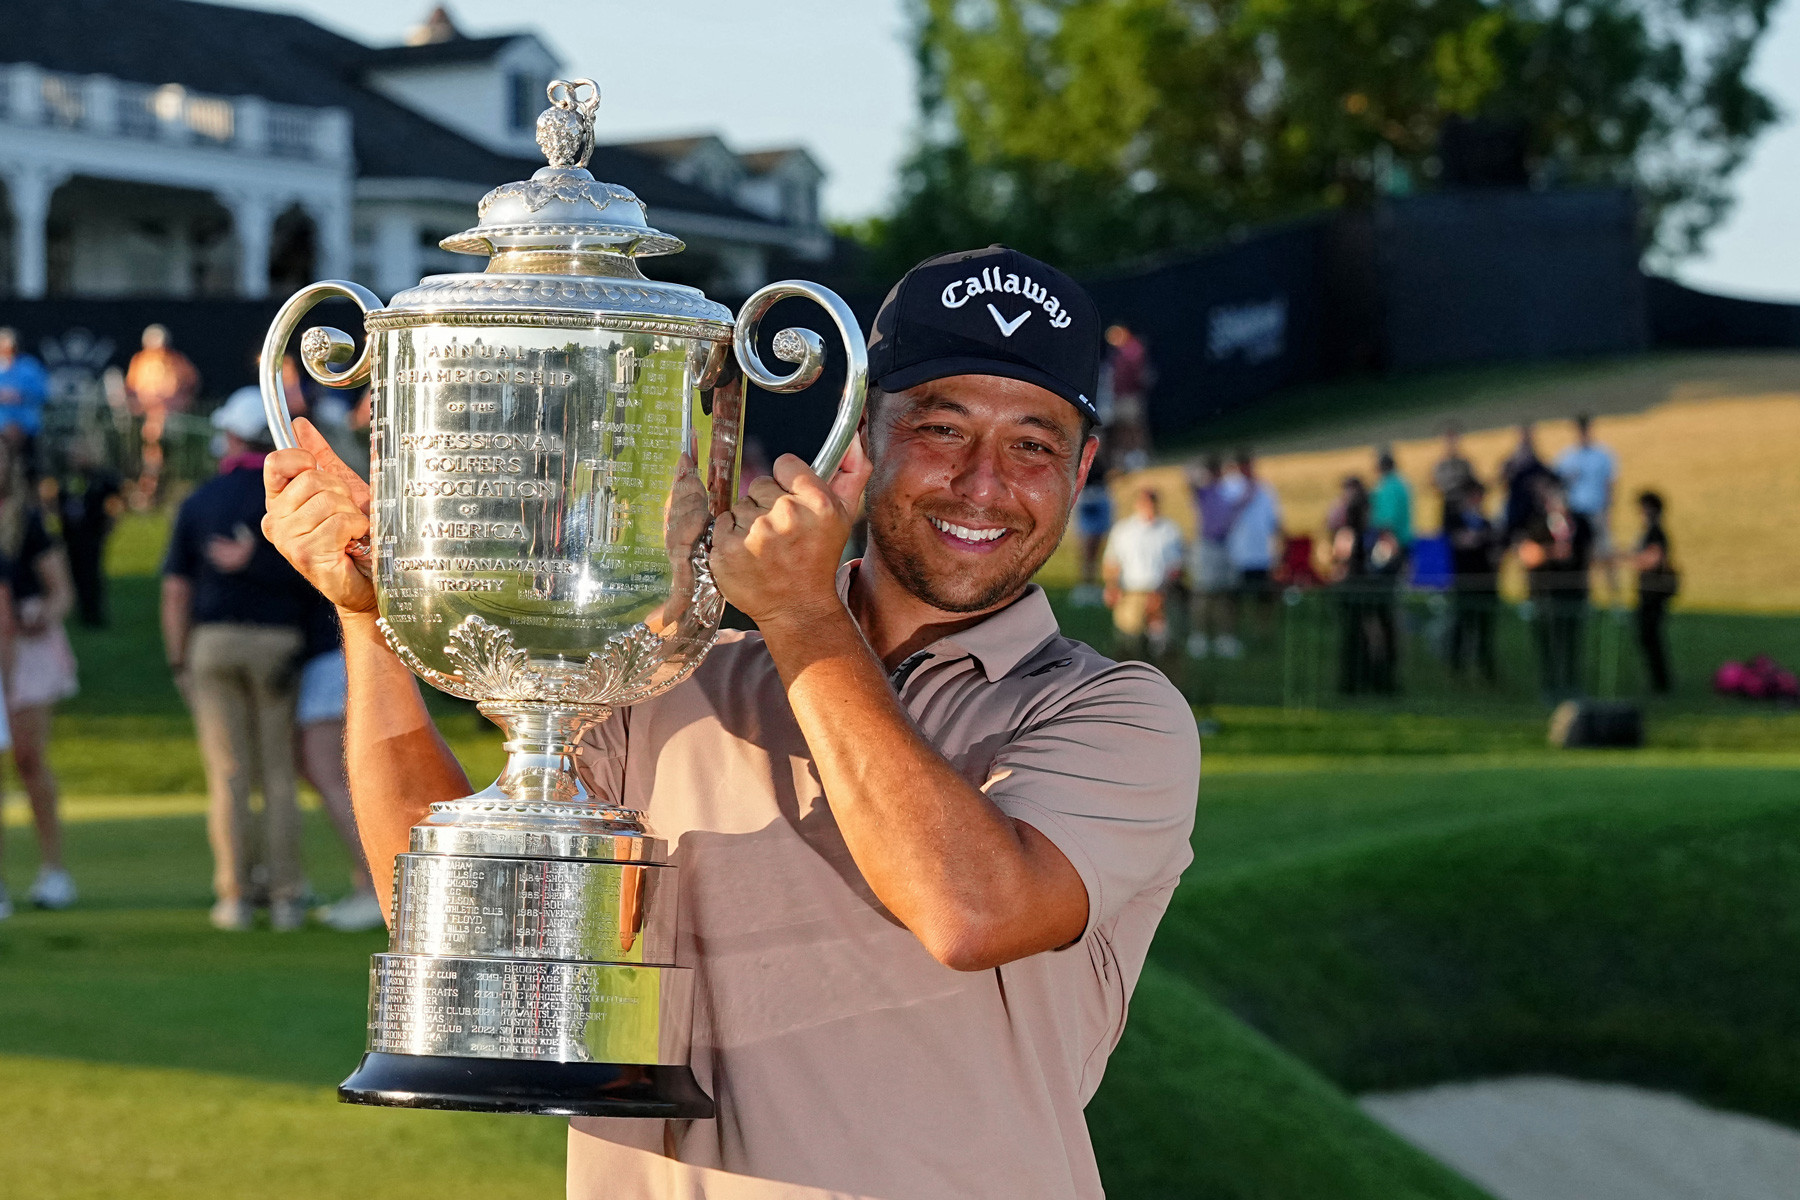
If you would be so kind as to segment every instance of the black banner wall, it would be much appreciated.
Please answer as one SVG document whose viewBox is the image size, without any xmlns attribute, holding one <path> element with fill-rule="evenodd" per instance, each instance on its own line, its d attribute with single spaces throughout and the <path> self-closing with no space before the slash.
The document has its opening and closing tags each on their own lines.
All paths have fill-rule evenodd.
<svg viewBox="0 0 1800 1200">
<path fill-rule="evenodd" d="M 110 365 L 124 368 L 140 346 L 143 328 L 154 323 L 167 327 L 173 345 L 192 360 L 201 375 L 201 407 L 208 408 L 239 386 L 255 383 L 255 358 L 281 301 L 119 299 L 55 299 L 35 301 L 0 299 L 0 325 L 16 329 L 22 350 L 51 360 L 79 349 L 86 366 L 97 372 Z M 323 324 L 338 327 L 361 341 L 360 312 L 349 302 L 329 302 L 310 311 L 302 328 Z"/>
<path fill-rule="evenodd" d="M 1086 280 L 1105 321 L 1124 324 L 1144 340 L 1158 376 L 1148 407 L 1153 436 L 1161 440 L 1193 432 L 1209 416 L 1231 410 L 1278 389 L 1318 378 L 1322 369 L 1324 256 L 1331 228 L 1323 220 L 1278 227 L 1204 255 L 1132 273 Z"/>
</svg>

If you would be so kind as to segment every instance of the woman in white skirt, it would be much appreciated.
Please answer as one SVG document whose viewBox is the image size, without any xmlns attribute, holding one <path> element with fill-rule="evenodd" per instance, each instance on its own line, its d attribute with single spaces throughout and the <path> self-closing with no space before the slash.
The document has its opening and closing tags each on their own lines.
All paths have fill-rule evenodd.
<svg viewBox="0 0 1800 1200">
<path fill-rule="evenodd" d="M 11 613 L 14 638 L 10 666 L 5 672 L 5 704 L 15 766 L 31 806 L 40 852 L 40 868 L 28 896 L 33 905 L 47 909 L 66 909 L 76 901 L 76 886 L 63 864 L 57 782 L 47 759 L 54 705 L 78 692 L 76 661 L 63 625 L 76 600 L 66 555 L 47 530 L 14 448 L 8 445 L 0 452 L 0 548 L 10 560 Z"/>
</svg>

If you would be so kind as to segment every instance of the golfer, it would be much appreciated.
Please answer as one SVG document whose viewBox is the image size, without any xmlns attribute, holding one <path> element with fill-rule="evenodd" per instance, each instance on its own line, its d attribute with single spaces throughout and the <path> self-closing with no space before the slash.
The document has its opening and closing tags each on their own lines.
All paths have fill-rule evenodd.
<svg viewBox="0 0 1800 1200">
<path fill-rule="evenodd" d="M 1098 445 L 1092 429 L 1102 330 L 1091 298 L 1065 274 L 1002 246 L 933 258 L 910 271 L 883 302 L 870 344 L 872 390 L 860 442 L 829 481 L 787 455 L 715 524 L 712 565 L 724 596 L 758 623 L 759 633 L 726 633 L 690 680 L 603 723 L 577 757 L 597 797 L 642 810 L 681 868 L 682 962 L 698 974 L 692 1067 L 719 1107 L 710 1121 L 571 1120 L 570 1197 L 942 1200 L 1099 1198 L 1103 1193 L 1082 1110 L 1099 1085 L 1152 937 L 1187 862 L 1200 768 L 1196 725 L 1181 695 L 1152 667 L 1115 663 L 1063 635 L 1033 575 L 1058 545 Z M 367 530 L 367 490 L 303 424 L 304 445 L 267 460 L 268 536 L 341 610 L 349 668 L 349 775 L 368 859 L 381 882 L 430 803 L 469 794 L 470 784 L 429 718 L 414 680 L 376 632 L 374 591 L 344 549 Z M 867 500 L 866 556 L 838 566 L 860 500 Z"/>
</svg>

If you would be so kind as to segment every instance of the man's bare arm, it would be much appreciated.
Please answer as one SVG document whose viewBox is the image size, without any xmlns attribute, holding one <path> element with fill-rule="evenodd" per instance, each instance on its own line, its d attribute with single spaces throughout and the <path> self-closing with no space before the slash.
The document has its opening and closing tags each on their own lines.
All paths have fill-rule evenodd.
<svg viewBox="0 0 1800 1200">
<path fill-rule="evenodd" d="M 165 647 L 166 662 L 177 675 L 186 668 L 187 647 L 192 618 L 192 584 L 189 579 L 176 575 L 166 575 L 162 577 L 159 612 L 160 627 Z"/>
<path fill-rule="evenodd" d="M 368 486 L 340 461 L 307 420 L 294 421 L 302 449 L 277 451 L 265 460 L 266 536 L 303 576 L 336 605 L 343 629 L 348 676 L 346 723 L 346 766 L 359 831 L 382 907 L 390 916 L 394 857 L 407 848 L 409 828 L 423 818 L 431 803 L 469 794 L 465 773 L 430 719 L 415 679 L 388 647 L 377 626 L 373 584 L 345 548 L 368 532 Z"/>
<path fill-rule="evenodd" d="M 1005 813 L 965 779 L 919 734 L 891 690 L 885 669 L 836 595 L 832 579 L 868 463 L 855 450 L 829 488 L 791 455 L 777 463 L 775 481 L 763 480 L 715 527 L 713 567 L 725 596 L 758 621 L 847 846 L 874 894 L 941 963 L 962 970 L 982 970 L 1070 943 L 1080 936 L 1088 919 L 1087 891 L 1075 867 L 1042 833 Z"/>
<path fill-rule="evenodd" d="M 391 916 L 394 859 L 408 848 L 410 828 L 425 818 L 431 803 L 468 795 L 471 789 L 465 773 L 429 716 L 416 679 L 388 646 L 376 626 L 374 612 L 341 611 L 348 678 L 345 739 L 347 772 L 358 830 L 384 914 Z"/>
<path fill-rule="evenodd" d="M 760 625 L 848 848 L 874 893 L 941 963 L 960 970 L 982 970 L 1073 942 L 1084 930 L 1090 909 L 1085 885 L 1069 860 L 1039 830 L 1006 814 L 964 778 L 916 730 L 891 688 L 884 669 L 835 595 L 835 611 L 794 612 Z"/>
</svg>

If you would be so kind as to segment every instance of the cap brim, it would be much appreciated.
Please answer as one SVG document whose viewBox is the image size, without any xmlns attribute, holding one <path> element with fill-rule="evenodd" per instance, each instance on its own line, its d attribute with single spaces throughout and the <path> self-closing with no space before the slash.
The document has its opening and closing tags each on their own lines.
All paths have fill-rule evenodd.
<svg viewBox="0 0 1800 1200">
<path fill-rule="evenodd" d="M 1093 401 L 1050 374 L 1030 366 L 993 358 L 966 356 L 956 356 L 935 359 L 896 370 L 875 380 L 876 386 L 885 392 L 895 393 L 948 377 L 968 375 L 986 375 L 1010 378 L 1035 385 L 1064 399 L 1090 419 L 1097 416 Z"/>
</svg>

